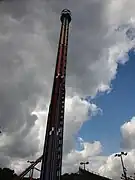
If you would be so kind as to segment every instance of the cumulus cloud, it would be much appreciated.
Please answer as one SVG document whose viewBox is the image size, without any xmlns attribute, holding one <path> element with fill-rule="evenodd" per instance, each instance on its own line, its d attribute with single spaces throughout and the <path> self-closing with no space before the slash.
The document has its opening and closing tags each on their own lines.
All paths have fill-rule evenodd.
<svg viewBox="0 0 135 180">
<path fill-rule="evenodd" d="M 131 117 L 133 118 L 129 121 L 125 123 L 121 126 L 121 131 L 123 139 L 122 142 L 122 146 L 126 149 L 135 149 L 135 117 Z"/>
<path fill-rule="evenodd" d="M 64 151 L 65 158 L 72 153 L 78 158 L 79 152 L 75 150 L 74 136 L 88 118 L 89 115 L 93 116 L 99 112 L 99 108 L 94 104 L 81 99 L 87 95 L 93 97 L 99 92 L 111 91 L 111 80 L 114 79 L 117 72 L 118 63 L 125 63 L 128 59 L 126 53 L 133 43 L 126 37 L 124 31 L 120 32 L 114 31 L 117 26 L 130 21 L 131 25 L 134 18 L 134 1 L 107 1 L 93 0 L 75 1 L 55 0 L 46 1 L 26 0 L 20 1 L 16 0 L 10 1 L 5 1 L 0 6 L 0 96 L 0 120 L 3 131 L 3 135 L 0 138 L 0 148 L 4 153 L 5 161 L 5 165 L 12 160 L 12 164 L 18 169 L 28 157 L 35 158 L 42 153 L 43 142 L 49 102 L 50 98 L 55 63 L 59 31 L 60 29 L 59 15 L 61 10 L 66 7 L 72 10 L 73 19 L 70 31 L 70 35 L 66 87 L 67 85 L 66 111 L 65 120 Z M 95 142 L 92 144 L 88 142 L 84 142 L 84 150 L 81 152 L 88 155 L 88 148 L 95 155 L 93 151 L 100 153 L 100 142 Z M 127 6 L 131 8 L 129 12 Z M 14 165 L 16 161 L 17 166 Z M 123 56 L 125 57 L 123 62 Z"/>
<path fill-rule="evenodd" d="M 99 168 L 98 170 L 99 174 L 103 175 L 101 176 L 106 176 L 112 178 L 116 180 L 119 180 L 120 179 L 123 172 L 123 171 L 120 159 L 113 156 L 116 154 L 113 154 L 107 157 L 106 158 L 106 159 Z M 128 150 L 128 155 L 124 157 L 123 155 L 123 157 L 124 163 L 127 170 L 127 175 L 128 177 L 132 176 L 133 178 L 134 174 L 135 162 L 134 158 L 135 154 L 135 150 L 134 149 L 129 151 Z"/>
<path fill-rule="evenodd" d="M 83 100 L 82 100 L 77 96 L 72 97 L 74 98 L 68 97 L 67 96 L 66 102 L 66 106 L 65 111 L 66 109 L 65 120 L 65 124 L 64 141 L 64 153 L 71 153 L 69 152 L 73 149 L 75 149 L 75 144 L 74 139 L 73 137 L 78 134 L 77 133 L 85 121 L 86 122 L 88 119 L 88 115 L 90 115 L 92 116 L 98 113 L 99 111 L 98 107 L 97 106 L 93 104 L 89 104 L 87 101 Z"/>
<path fill-rule="evenodd" d="M 88 103 L 87 101 L 79 98 L 79 96 L 74 96 L 76 97 L 67 97 L 66 99 L 65 116 L 65 123 L 64 144 L 64 152 L 63 154 L 64 162 L 66 161 L 67 162 L 66 167 L 64 165 L 63 172 L 64 172 L 69 168 L 71 164 L 67 160 L 70 155 L 73 156 L 75 155 L 74 160 L 75 163 L 76 161 L 76 167 L 71 170 L 75 171 L 77 167 L 77 163 L 76 160 L 79 161 L 79 156 L 82 156 L 82 160 L 87 158 L 90 156 L 89 152 L 91 149 L 91 156 L 97 154 L 101 152 L 101 145 L 98 141 L 93 143 L 85 142 L 83 140 L 80 142 L 83 149 L 82 152 L 76 151 L 75 149 L 76 143 L 74 138 L 77 134 L 78 130 L 80 129 L 84 122 L 86 122 L 89 115 L 89 118 L 99 112 L 99 109 L 96 105 Z M 15 157 L 12 155 L 13 144 L 10 139 L 8 142 L 12 145 L 8 150 L 11 154 L 12 158 L 12 162 L 11 167 L 15 168 L 17 173 L 21 172 L 19 171 L 21 166 L 21 170 L 25 168 L 27 163 L 26 162 L 28 158 L 31 159 L 37 159 L 40 155 L 41 157 L 44 140 L 45 127 L 47 118 L 48 106 L 47 104 L 45 109 L 45 107 L 44 106 L 44 111 L 38 107 L 37 106 L 35 110 L 33 113 L 34 115 L 35 113 L 38 118 L 38 119 L 35 123 L 35 125 L 31 131 L 27 134 L 27 138 L 23 139 L 24 143 L 19 141 L 20 145 L 16 150 L 20 150 L 21 148 L 22 156 L 21 154 L 17 157 L 17 153 L 15 150 Z M 8 146 L 7 141 L 8 137 L 5 137 L 6 142 L 2 144 L 3 140 L 1 143 L 1 148 L 9 147 Z M 33 152 L 37 152 L 36 154 L 32 154 L 32 150 L 34 150 L 34 148 L 38 148 Z M 32 136 L 36 136 L 36 138 L 32 138 Z M 22 149 L 26 146 L 27 146 L 26 149 Z M 25 152 L 29 153 L 30 154 L 25 154 Z M 78 157 L 78 160 L 75 158 Z M 37 142 L 35 141 L 40 140 Z"/>
<path fill-rule="evenodd" d="M 63 160 L 63 164 L 64 170 L 63 168 L 63 173 L 70 172 L 70 173 L 72 172 L 76 172 L 78 171 L 78 167 L 81 161 L 88 161 L 90 160 L 92 164 L 94 164 L 92 160 L 91 159 L 92 156 L 96 156 L 96 155 L 101 153 L 102 149 L 102 146 L 100 142 L 98 141 L 96 141 L 92 143 L 86 142 L 81 142 L 82 147 L 83 145 L 83 149 L 84 150 L 78 151 L 74 149 L 68 153 L 68 154 L 64 156 Z M 72 163 L 72 167 L 71 165 Z"/>
<path fill-rule="evenodd" d="M 123 156 L 124 163 L 127 170 L 127 175 L 129 176 L 133 176 L 134 174 L 135 162 L 134 158 L 135 154 L 135 144 L 134 139 L 135 135 L 134 131 L 135 127 L 135 117 L 132 117 L 129 121 L 124 123 L 120 128 L 122 137 L 122 144 L 121 142 L 122 151 L 124 151 L 128 153 L 127 156 Z M 105 175 L 109 177 L 112 177 L 117 180 L 117 179 L 119 180 L 122 173 L 123 173 L 123 169 L 122 168 L 120 159 L 117 156 L 117 159 L 114 155 L 116 154 L 111 154 L 104 163 L 100 167 L 98 171 L 100 174 Z"/>
</svg>

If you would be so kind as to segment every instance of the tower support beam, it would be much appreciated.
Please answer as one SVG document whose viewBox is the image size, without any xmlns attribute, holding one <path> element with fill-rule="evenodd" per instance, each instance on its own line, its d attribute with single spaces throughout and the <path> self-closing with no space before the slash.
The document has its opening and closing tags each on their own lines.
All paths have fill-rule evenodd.
<svg viewBox="0 0 135 180">
<path fill-rule="evenodd" d="M 69 24 L 71 20 L 71 13 L 68 9 L 64 9 L 61 14 L 60 21 L 61 19 L 61 28 L 59 41 L 57 57 L 56 66 L 55 70 L 53 86 L 51 99 L 48 116 L 46 132 L 43 153 L 43 157 L 42 161 L 41 170 L 40 180 L 60 180 L 61 175 L 62 161 L 63 141 L 64 121 L 64 116 L 65 96 L 65 88 L 66 68 L 67 56 L 68 40 L 69 28 Z"/>
</svg>

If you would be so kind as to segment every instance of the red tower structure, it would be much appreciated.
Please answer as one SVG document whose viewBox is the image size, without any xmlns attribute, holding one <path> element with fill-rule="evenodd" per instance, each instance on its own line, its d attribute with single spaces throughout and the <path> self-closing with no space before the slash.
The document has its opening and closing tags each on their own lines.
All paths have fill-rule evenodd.
<svg viewBox="0 0 135 180">
<path fill-rule="evenodd" d="M 65 86 L 66 68 L 67 54 L 68 40 L 69 28 L 69 24 L 71 21 L 71 13 L 68 9 L 64 9 L 61 14 L 60 21 L 61 19 L 61 27 L 59 43 L 58 48 L 57 58 L 55 71 L 54 78 L 52 93 L 48 116 L 47 126 L 45 140 L 43 154 L 42 160 L 41 171 L 40 180 L 60 180 L 61 175 L 62 161 L 63 141 L 64 120 L 64 115 L 65 95 Z"/>
</svg>

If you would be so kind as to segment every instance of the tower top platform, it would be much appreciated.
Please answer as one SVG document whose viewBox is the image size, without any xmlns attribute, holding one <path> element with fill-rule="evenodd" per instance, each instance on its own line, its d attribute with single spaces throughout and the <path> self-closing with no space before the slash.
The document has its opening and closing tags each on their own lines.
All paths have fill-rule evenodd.
<svg viewBox="0 0 135 180">
<path fill-rule="evenodd" d="M 65 18 L 68 19 L 69 24 L 71 21 L 71 11 L 67 9 L 63 9 L 61 13 L 61 15 L 60 19 L 62 23 Z"/>
</svg>

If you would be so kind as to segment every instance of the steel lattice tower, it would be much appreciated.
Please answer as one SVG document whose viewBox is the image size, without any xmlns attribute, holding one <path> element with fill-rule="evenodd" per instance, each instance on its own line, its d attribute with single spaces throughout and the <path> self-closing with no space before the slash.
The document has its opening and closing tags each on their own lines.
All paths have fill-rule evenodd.
<svg viewBox="0 0 135 180">
<path fill-rule="evenodd" d="M 44 146 L 42 163 L 41 170 L 40 180 L 59 180 L 61 176 L 62 161 L 63 141 L 64 120 L 64 115 L 65 95 L 65 84 L 66 70 L 67 52 L 68 42 L 69 24 L 71 20 L 71 13 L 68 9 L 64 9 L 61 14 L 60 21 L 61 19 L 61 27 L 59 43 L 58 48 L 57 58 L 55 72 L 53 86 L 52 92 L 51 101 L 49 109 L 47 125 L 45 140 Z"/>
</svg>

